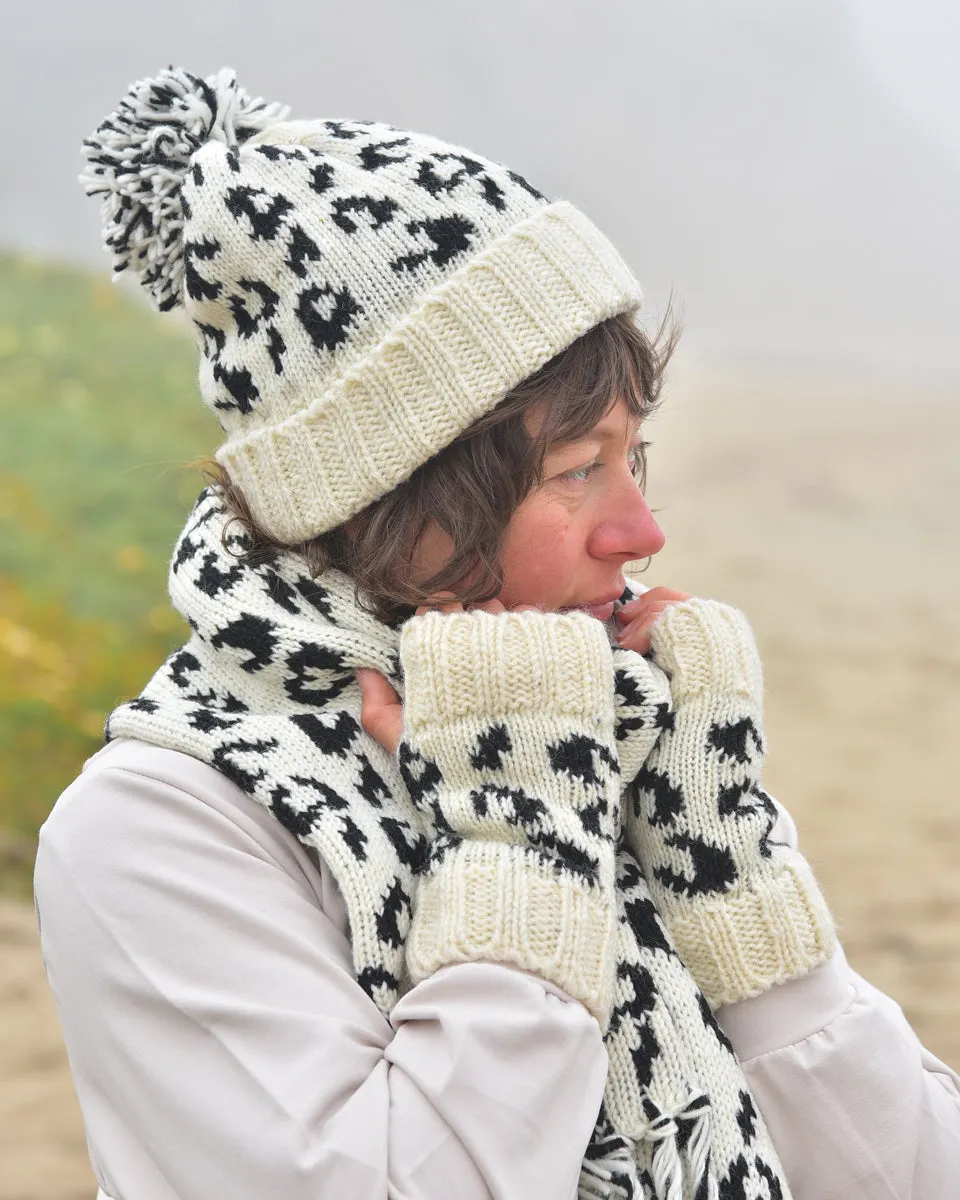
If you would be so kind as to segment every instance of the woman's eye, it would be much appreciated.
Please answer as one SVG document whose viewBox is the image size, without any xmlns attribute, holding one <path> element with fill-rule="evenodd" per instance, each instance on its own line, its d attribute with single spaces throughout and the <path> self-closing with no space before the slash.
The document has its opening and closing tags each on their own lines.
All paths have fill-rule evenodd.
<svg viewBox="0 0 960 1200">
<path fill-rule="evenodd" d="M 603 465 L 600 461 L 595 460 L 583 466 L 563 473 L 561 478 L 574 483 L 586 483 L 597 470 Z M 632 447 L 629 454 L 630 471 L 638 478 L 642 475 L 645 463 L 645 452 L 651 443 L 643 442 Z"/>
<path fill-rule="evenodd" d="M 564 473 L 563 478 L 572 482 L 587 482 L 589 478 L 600 464 L 595 461 L 584 466 Z"/>
</svg>

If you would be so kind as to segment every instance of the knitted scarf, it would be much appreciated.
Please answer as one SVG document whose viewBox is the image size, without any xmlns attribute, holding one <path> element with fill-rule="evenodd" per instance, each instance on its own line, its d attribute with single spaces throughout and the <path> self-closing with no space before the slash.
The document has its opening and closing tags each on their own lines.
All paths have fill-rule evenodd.
<svg viewBox="0 0 960 1200">
<path fill-rule="evenodd" d="M 421 867 L 429 851 L 422 821 L 411 800 L 396 759 L 362 730 L 355 667 L 375 667 L 404 695 L 398 654 L 399 632 L 359 607 L 352 581 L 333 569 L 311 579 L 301 557 L 290 551 L 251 565 L 242 558 L 247 542 L 239 524 L 230 521 L 215 490 L 207 489 L 200 497 L 175 548 L 170 573 L 170 598 L 193 631 L 188 642 L 168 658 L 138 698 L 115 709 L 107 724 L 107 738 L 129 737 L 183 752 L 214 767 L 270 812 L 303 843 L 317 850 L 332 872 L 346 903 L 357 982 L 386 1016 L 405 989 L 404 950 Z M 612 1016 L 605 1039 L 610 1064 L 603 1104 L 582 1164 L 579 1200 L 790 1200 L 779 1159 L 733 1052 L 658 914 L 637 858 L 623 839 L 617 850 L 618 957 Z M 640 696 L 629 671 L 630 651 L 616 651 L 617 730 L 624 787 L 628 789 L 669 717 L 669 689 Z"/>
</svg>

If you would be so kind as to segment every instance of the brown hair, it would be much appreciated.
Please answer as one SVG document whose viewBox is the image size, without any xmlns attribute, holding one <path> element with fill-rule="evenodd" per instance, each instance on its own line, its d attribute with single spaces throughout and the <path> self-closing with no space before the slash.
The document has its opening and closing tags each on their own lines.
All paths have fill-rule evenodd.
<svg viewBox="0 0 960 1200">
<path fill-rule="evenodd" d="M 678 329 L 668 317 L 652 339 L 625 313 L 595 326 L 506 395 L 496 408 L 479 419 L 399 485 L 351 519 L 348 530 L 343 524 L 293 548 L 302 554 L 314 578 L 333 566 L 354 580 L 358 603 L 392 625 L 404 620 L 432 593 L 449 590 L 462 602 L 478 603 L 494 597 L 503 585 L 500 548 L 508 522 L 521 501 L 542 482 L 545 457 L 554 447 L 583 438 L 620 397 L 633 415 L 645 421 L 657 405 L 665 366 L 676 344 Z M 208 474 L 235 518 L 245 526 L 248 561 L 261 561 L 283 548 L 256 526 L 245 497 L 219 464 L 209 463 Z M 412 566 L 417 546 L 429 524 L 436 523 L 449 537 L 454 551 L 444 566 L 427 580 L 415 580 Z M 532 406 L 545 399 L 545 417 L 532 437 L 523 420 Z M 646 463 L 642 458 L 638 482 L 643 483 Z"/>
</svg>

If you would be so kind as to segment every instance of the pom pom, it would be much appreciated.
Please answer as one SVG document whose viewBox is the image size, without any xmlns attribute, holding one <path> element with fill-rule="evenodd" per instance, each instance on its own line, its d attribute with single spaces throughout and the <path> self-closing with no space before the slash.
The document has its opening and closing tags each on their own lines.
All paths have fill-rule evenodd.
<svg viewBox="0 0 960 1200">
<path fill-rule="evenodd" d="M 251 98 L 237 85 L 235 73 L 227 67 L 205 80 L 182 69 L 170 67 L 153 78 L 135 83 L 112 113 L 84 143 L 88 169 L 79 177 L 88 195 L 101 195 L 105 246 L 111 254 L 116 274 L 132 268 L 158 308 L 165 311 L 181 303 L 184 277 L 182 185 L 193 155 L 211 139 L 233 147 L 288 115 L 286 107 Z"/>
</svg>

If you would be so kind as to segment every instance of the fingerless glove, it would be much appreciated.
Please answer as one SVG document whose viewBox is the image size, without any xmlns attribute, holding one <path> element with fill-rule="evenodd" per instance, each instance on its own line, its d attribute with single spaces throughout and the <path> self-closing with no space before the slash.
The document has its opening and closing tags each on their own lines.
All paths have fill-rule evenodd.
<svg viewBox="0 0 960 1200">
<path fill-rule="evenodd" d="M 550 980 L 587 1006 L 605 1029 L 612 1004 L 616 916 L 614 849 L 619 828 L 620 775 L 615 740 L 612 654 L 602 624 L 584 614 L 492 613 L 477 610 L 450 614 L 431 612 L 408 621 L 401 632 L 400 653 L 405 693 L 405 726 L 397 754 L 406 785 L 427 826 L 430 854 L 421 874 L 406 951 L 409 976 L 415 983 L 446 964 L 482 960 L 513 964 Z"/>
<path fill-rule="evenodd" d="M 835 947 L 835 929 L 828 907 L 804 857 L 771 839 L 778 810 L 760 785 L 764 750 L 761 666 L 752 633 L 742 613 L 717 602 L 697 599 L 669 607 L 652 627 L 651 656 L 669 677 L 673 714 L 635 780 L 626 833 L 645 870 L 653 899 L 682 958 L 713 1008 L 746 998 L 808 971 L 828 958 Z"/>
</svg>

